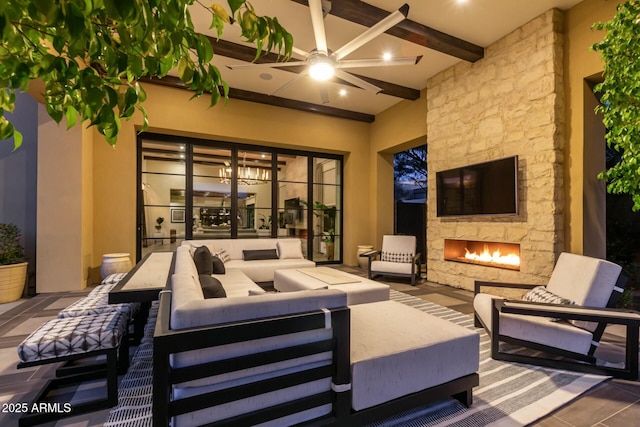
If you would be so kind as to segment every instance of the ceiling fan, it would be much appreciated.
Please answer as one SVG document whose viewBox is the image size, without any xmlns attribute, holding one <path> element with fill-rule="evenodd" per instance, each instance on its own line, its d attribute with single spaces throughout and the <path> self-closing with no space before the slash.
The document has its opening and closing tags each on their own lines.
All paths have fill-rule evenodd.
<svg viewBox="0 0 640 427">
<path fill-rule="evenodd" d="M 362 46 L 402 21 L 408 16 L 409 5 L 405 4 L 358 36 L 335 51 L 331 51 L 327 45 L 323 19 L 330 10 L 331 6 L 331 0 L 308 0 L 309 7 L 316 46 L 316 48 L 309 52 L 293 47 L 293 53 L 306 58 L 301 61 L 293 61 L 277 63 L 266 63 L 226 66 L 231 69 L 272 68 L 280 68 L 298 66 L 306 66 L 306 68 L 294 78 L 270 94 L 275 95 L 283 91 L 304 77 L 308 76 L 317 81 L 326 81 L 335 76 L 340 79 L 362 89 L 378 94 L 382 89 L 344 70 L 344 69 L 388 66 L 415 65 L 421 60 L 422 56 L 393 58 L 389 57 L 372 59 L 357 59 L 349 60 L 344 58 Z M 329 102 L 328 90 L 326 85 L 321 85 L 321 97 L 324 104 Z"/>
</svg>

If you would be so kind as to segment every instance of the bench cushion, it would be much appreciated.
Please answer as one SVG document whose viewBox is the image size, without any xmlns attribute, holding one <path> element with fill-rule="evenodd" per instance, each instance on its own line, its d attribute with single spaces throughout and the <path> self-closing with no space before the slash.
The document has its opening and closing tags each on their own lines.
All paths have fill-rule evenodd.
<svg viewBox="0 0 640 427">
<path fill-rule="evenodd" d="M 127 321 L 127 314 L 120 312 L 113 312 L 102 314 L 49 320 L 28 336 L 18 347 L 18 354 L 21 362 L 33 362 L 95 351 L 108 349 L 117 347 L 126 331 Z"/>
<path fill-rule="evenodd" d="M 367 408 L 477 372 L 479 365 L 479 335 L 473 331 L 395 301 L 385 301 L 351 306 L 351 347 L 350 351 L 352 380 L 352 407 L 355 411 Z"/>
</svg>

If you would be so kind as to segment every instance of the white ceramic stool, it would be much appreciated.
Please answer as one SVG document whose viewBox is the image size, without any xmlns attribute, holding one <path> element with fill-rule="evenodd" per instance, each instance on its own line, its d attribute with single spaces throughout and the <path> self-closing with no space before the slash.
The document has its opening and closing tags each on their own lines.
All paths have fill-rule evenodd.
<svg viewBox="0 0 640 427">
<path fill-rule="evenodd" d="M 105 254 L 104 253 L 100 270 L 102 279 L 106 278 L 108 275 L 116 273 L 124 273 L 129 271 L 132 267 L 132 263 L 129 257 L 130 253 L 112 253 L 110 254 Z"/>
</svg>

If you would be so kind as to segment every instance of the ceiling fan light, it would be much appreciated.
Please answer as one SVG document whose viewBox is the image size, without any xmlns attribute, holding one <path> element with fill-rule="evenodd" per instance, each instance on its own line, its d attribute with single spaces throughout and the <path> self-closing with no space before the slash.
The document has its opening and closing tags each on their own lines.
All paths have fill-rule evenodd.
<svg viewBox="0 0 640 427">
<path fill-rule="evenodd" d="M 312 64 L 309 68 L 309 74 L 314 80 L 321 81 L 325 81 L 331 78 L 334 74 L 334 67 L 327 62 L 321 61 Z"/>
</svg>

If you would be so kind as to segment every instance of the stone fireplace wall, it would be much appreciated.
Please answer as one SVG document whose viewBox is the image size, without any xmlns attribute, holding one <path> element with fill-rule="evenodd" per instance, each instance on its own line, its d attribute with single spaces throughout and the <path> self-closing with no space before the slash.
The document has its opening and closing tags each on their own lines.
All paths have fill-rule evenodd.
<svg viewBox="0 0 640 427">
<path fill-rule="evenodd" d="M 484 59 L 473 64 L 462 62 L 429 79 L 427 87 L 427 108 L 429 199 L 427 218 L 427 280 L 472 290 L 474 280 L 538 283 L 547 283 L 557 257 L 563 247 L 564 92 L 563 87 L 563 13 L 558 10 L 550 10 L 486 48 Z M 436 172 L 515 155 L 519 155 L 518 186 L 519 215 L 515 216 L 485 216 L 449 218 L 436 218 Z M 464 239 L 521 244 L 521 271 L 511 271 L 475 265 L 461 264 L 444 260 L 444 239 Z"/>
</svg>

